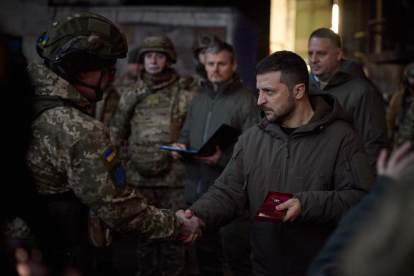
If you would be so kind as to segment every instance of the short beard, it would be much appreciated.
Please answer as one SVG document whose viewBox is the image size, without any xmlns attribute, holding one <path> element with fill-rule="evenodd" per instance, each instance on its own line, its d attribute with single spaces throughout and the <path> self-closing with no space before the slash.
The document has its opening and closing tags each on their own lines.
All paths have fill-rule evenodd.
<svg viewBox="0 0 414 276">
<path fill-rule="evenodd" d="M 276 114 L 276 112 L 270 120 L 269 119 L 267 120 L 271 123 L 279 124 L 283 124 L 286 120 L 290 119 L 293 115 L 293 111 L 295 110 L 296 106 L 293 95 L 293 92 L 290 92 L 287 101 L 286 105 L 284 105 L 282 110 L 280 114 Z"/>
</svg>

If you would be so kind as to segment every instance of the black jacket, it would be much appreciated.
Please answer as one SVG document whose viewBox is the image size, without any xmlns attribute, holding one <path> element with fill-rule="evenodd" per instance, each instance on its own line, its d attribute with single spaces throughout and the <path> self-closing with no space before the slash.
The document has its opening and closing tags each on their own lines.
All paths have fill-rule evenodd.
<svg viewBox="0 0 414 276">
<path fill-rule="evenodd" d="M 219 84 L 215 93 L 212 82 L 203 82 L 204 93 L 194 99 L 190 105 L 186 119 L 177 142 L 186 144 L 187 149 L 198 150 L 220 125 L 224 123 L 237 128 L 243 132 L 258 122 L 257 109 L 257 97 L 250 91 L 243 86 L 239 75 L 235 74 L 231 82 Z M 226 150 L 222 154 L 217 165 L 210 165 L 192 158 L 187 159 L 187 167 L 185 193 L 185 200 L 189 203 L 193 203 L 204 194 L 213 183 L 218 178 L 232 156 L 233 144 Z"/>
<path fill-rule="evenodd" d="M 308 266 L 333 230 L 342 215 L 359 202 L 374 183 L 367 155 L 361 140 L 343 119 L 342 111 L 336 99 L 329 95 L 309 97 L 315 112 L 309 123 L 298 128 L 287 138 L 278 124 L 269 123 L 264 117 L 260 124 L 251 128 L 241 135 L 234 149 L 233 157 L 221 175 L 202 198 L 189 208 L 207 224 L 207 231 L 213 231 L 232 221 L 250 207 L 250 229 L 253 254 L 253 271 L 255 275 L 305 275 Z M 280 224 L 253 220 L 269 191 L 291 192 L 301 203 L 301 216 L 293 223 Z"/>
<path fill-rule="evenodd" d="M 333 75 L 326 86 L 323 89 L 337 98 L 345 113 L 345 117 L 352 127 L 361 138 L 368 154 L 371 166 L 375 176 L 376 167 L 375 166 L 377 158 L 381 149 L 389 147 L 389 141 L 387 135 L 387 128 L 384 109 L 381 95 L 369 81 L 366 77 L 361 67 L 356 63 L 352 61 L 343 59 L 341 62 L 340 70 Z M 309 85 L 310 89 L 320 89 L 318 80 L 317 82 L 314 76 L 311 72 Z"/>
</svg>

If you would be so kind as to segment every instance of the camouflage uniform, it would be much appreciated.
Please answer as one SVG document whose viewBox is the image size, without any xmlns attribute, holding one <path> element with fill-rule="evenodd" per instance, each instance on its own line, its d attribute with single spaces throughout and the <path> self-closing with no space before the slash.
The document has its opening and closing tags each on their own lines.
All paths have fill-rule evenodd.
<svg viewBox="0 0 414 276">
<path fill-rule="evenodd" d="M 399 91 L 393 94 L 388 108 L 386 112 L 386 119 L 388 131 L 388 136 L 394 148 L 398 147 L 401 141 L 401 137 L 399 136 L 401 132 L 400 128 L 404 121 L 407 111 L 410 107 L 410 106 L 414 101 L 414 87 L 409 85 L 408 76 L 414 76 L 414 63 L 412 62 L 407 65 L 404 69 L 403 73 L 402 90 Z"/>
<path fill-rule="evenodd" d="M 123 93 L 127 88 L 131 86 L 137 81 L 137 77 L 130 72 L 115 79 L 108 87 L 104 93 L 102 101 L 96 103 L 95 112 L 95 118 L 101 122 L 106 126 L 109 127 L 111 121 L 115 113 L 119 100 Z M 128 52 L 128 64 L 139 63 L 138 56 L 139 48 L 136 48 Z"/>
<path fill-rule="evenodd" d="M 116 79 L 110 86 L 104 94 L 103 100 L 96 104 L 96 111 L 95 118 L 101 122 L 106 126 L 109 127 L 111 121 L 115 113 L 119 100 L 123 93 L 127 88 L 131 86 L 137 81 L 137 77 L 134 76 L 130 72 Z"/>
<path fill-rule="evenodd" d="M 109 140 L 109 130 L 96 120 L 90 117 L 91 107 L 88 101 L 71 85 L 39 61 L 34 61 L 28 66 L 36 88 L 35 95 L 55 96 L 71 103 L 75 107 L 57 107 L 45 111 L 33 122 L 33 140 L 27 154 L 27 163 L 40 194 L 45 195 L 61 194 L 72 190 L 82 203 L 86 205 L 108 225 L 115 230 L 149 239 L 160 240 L 165 239 L 174 240 L 177 236 L 181 221 L 171 210 L 157 210 L 154 206 L 149 206 L 144 198 L 137 195 L 135 190 L 116 179 L 116 173 L 121 167 L 118 156 L 112 156 L 112 161 L 104 155 L 113 148 Z"/>
<path fill-rule="evenodd" d="M 413 143 L 414 141 L 414 102 L 412 102 L 407 112 L 403 122 L 400 127 L 399 129 L 400 133 L 400 144 L 410 139 Z"/>
<path fill-rule="evenodd" d="M 111 140 L 118 152 L 119 157 L 126 160 L 126 174 L 128 183 L 136 187 L 139 193 L 147 198 L 148 202 L 160 207 L 164 206 L 174 210 L 184 208 L 185 165 L 173 159 L 170 152 L 157 148 L 161 145 L 171 144 L 177 140 L 187 114 L 188 106 L 197 93 L 187 90 L 182 85 L 186 83 L 185 79 L 180 78 L 175 69 L 168 69 L 160 76 L 151 76 L 144 71 L 142 71 L 137 83 L 125 91 L 121 98 L 116 112 L 110 126 Z M 140 275 L 183 275 L 185 249 L 181 244 L 168 242 L 154 243 L 141 239 L 138 250 L 139 258 Z M 175 52 L 169 56 L 174 63 L 176 58 Z M 140 48 L 149 51 L 153 49 Z"/>
</svg>

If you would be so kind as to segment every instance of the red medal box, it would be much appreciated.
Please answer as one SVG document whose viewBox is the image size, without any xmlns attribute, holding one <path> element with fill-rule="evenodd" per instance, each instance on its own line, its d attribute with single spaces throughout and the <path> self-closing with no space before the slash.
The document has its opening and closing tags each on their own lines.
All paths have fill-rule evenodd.
<svg viewBox="0 0 414 276">
<path fill-rule="evenodd" d="M 292 193 L 286 193 L 271 191 L 269 191 L 261 207 L 258 211 L 255 216 L 255 221 L 265 221 L 270 222 L 281 223 L 284 216 L 287 210 L 287 209 L 279 211 L 280 210 L 276 210 L 276 206 L 287 201 L 292 197 Z"/>
</svg>

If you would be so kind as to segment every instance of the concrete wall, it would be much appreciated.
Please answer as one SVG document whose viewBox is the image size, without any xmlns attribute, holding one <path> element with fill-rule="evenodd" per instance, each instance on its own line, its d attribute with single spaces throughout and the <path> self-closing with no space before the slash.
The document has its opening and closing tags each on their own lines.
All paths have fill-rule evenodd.
<svg viewBox="0 0 414 276">
<path fill-rule="evenodd" d="M 69 6 L 48 6 L 48 0 L 26 0 L 12 1 L 0 0 L 0 23 L 5 33 L 23 37 L 23 53 L 30 61 L 38 58 L 35 48 L 35 41 L 40 34 L 45 31 L 56 18 L 67 12 L 74 11 L 91 11 L 107 17 L 126 33 L 130 49 L 140 45 L 145 37 L 160 34 L 165 34 L 171 39 L 175 46 L 178 54 L 178 62 L 174 66 L 181 75 L 193 75 L 195 66 L 191 46 L 196 36 L 206 31 L 215 34 L 223 40 L 235 46 L 239 64 L 238 71 L 250 89 L 254 89 L 254 81 L 253 69 L 256 62 L 257 43 L 259 28 L 235 8 L 219 8 L 147 6 Z M 117 74 L 121 75 L 126 72 L 127 59 L 117 61 Z"/>
</svg>

